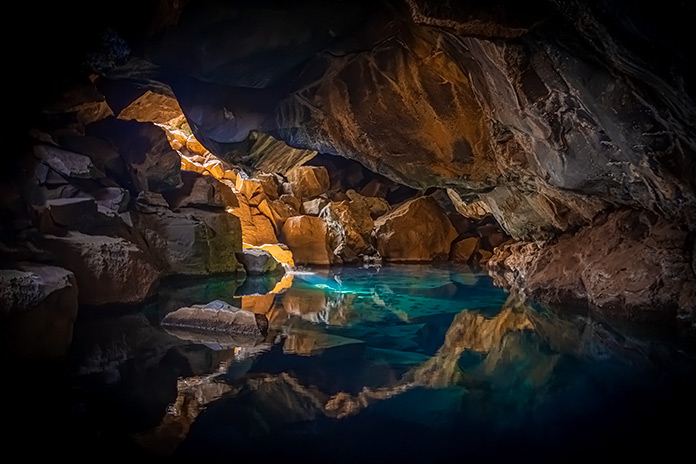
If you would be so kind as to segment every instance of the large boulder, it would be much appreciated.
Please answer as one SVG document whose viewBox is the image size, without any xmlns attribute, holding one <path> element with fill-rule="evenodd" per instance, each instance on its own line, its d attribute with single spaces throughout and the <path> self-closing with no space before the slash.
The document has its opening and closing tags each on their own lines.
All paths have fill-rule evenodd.
<svg viewBox="0 0 696 464">
<path fill-rule="evenodd" d="M 321 166 L 298 166 L 287 173 L 288 180 L 292 186 L 292 190 L 295 196 L 303 200 L 314 198 L 328 191 L 330 184 L 329 174 L 325 167 Z"/>
<path fill-rule="evenodd" d="M 49 358 L 64 356 L 72 341 L 73 325 L 78 309 L 78 290 L 74 274 L 66 269 L 53 266 L 23 262 L 16 265 L 14 269 L 0 269 L 0 320 L 8 329 L 7 338 L 2 347 L 5 353 L 11 358 Z"/>
<path fill-rule="evenodd" d="M 150 251 L 165 274 L 174 275 L 205 275 L 219 273 L 229 273 L 241 271 L 242 267 L 238 262 L 236 256 L 242 249 L 240 220 L 227 212 L 214 212 L 188 208 L 183 208 L 176 213 L 164 208 L 157 207 L 151 209 L 151 213 L 139 213 L 134 215 L 134 225 L 143 235 Z"/>
<path fill-rule="evenodd" d="M 34 145 L 34 155 L 53 170 L 58 173 L 67 178 L 89 180 L 103 178 L 104 174 L 95 166 L 90 157 L 77 153 L 46 145 Z"/>
<path fill-rule="evenodd" d="M 74 272 L 79 290 L 79 304 L 93 306 L 121 303 L 126 304 L 136 304 L 147 300 L 155 294 L 159 281 L 159 273 L 152 263 L 150 257 L 134 244 L 121 238 L 87 235 L 73 231 L 62 237 L 48 235 L 43 238 L 44 247 L 56 256 L 61 265 Z"/>
<path fill-rule="evenodd" d="M 247 197 L 242 194 L 238 194 L 237 197 L 238 204 L 227 209 L 230 213 L 238 218 L 241 224 L 242 239 L 244 243 L 252 245 L 259 245 L 276 243 L 278 242 L 273 221 L 276 216 L 266 200 L 264 199 L 255 206 L 251 205 Z"/>
<path fill-rule="evenodd" d="M 344 248 L 347 247 L 352 251 L 343 250 L 342 255 L 342 259 L 346 258 L 346 252 L 351 256 L 359 254 L 371 253 L 374 250 L 370 243 L 370 235 L 372 231 L 374 223 L 370 215 L 370 211 L 364 204 L 345 201 L 339 202 L 332 202 L 325 207 L 321 212 L 320 217 L 324 219 L 330 231 L 331 243 L 335 253 L 338 247 Z"/>
<path fill-rule="evenodd" d="M 192 207 L 204 207 L 221 208 L 234 207 L 238 206 L 238 201 L 236 196 L 230 187 L 212 176 L 208 175 L 203 175 L 193 171 L 182 171 L 181 174 L 183 184 L 180 188 L 165 193 L 165 197 L 173 208 Z"/>
<path fill-rule="evenodd" d="M 376 220 L 374 234 L 378 251 L 386 261 L 412 262 L 429 261 L 440 258 L 446 258 L 449 254 L 452 241 L 457 237 L 457 233 L 444 212 L 436 201 L 428 196 L 423 196 L 407 202 Z"/>
<path fill-rule="evenodd" d="M 292 217 L 286 220 L 283 226 L 281 237 L 281 241 L 286 244 L 292 252 L 295 264 L 304 264 L 327 265 L 331 264 L 333 254 L 330 247 L 329 232 L 325 221 L 318 217 L 303 215 Z"/>
</svg>

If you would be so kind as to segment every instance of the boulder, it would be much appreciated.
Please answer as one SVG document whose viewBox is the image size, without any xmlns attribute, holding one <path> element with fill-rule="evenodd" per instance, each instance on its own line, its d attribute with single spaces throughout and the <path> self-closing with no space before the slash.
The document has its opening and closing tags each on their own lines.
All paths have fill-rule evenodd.
<svg viewBox="0 0 696 464">
<path fill-rule="evenodd" d="M 383 198 L 365 196 L 358 193 L 354 190 L 351 189 L 345 192 L 353 205 L 359 205 L 368 209 L 371 217 L 375 219 L 387 213 L 391 208 L 388 202 Z"/>
<path fill-rule="evenodd" d="M 125 162 L 129 165 L 135 189 L 139 191 L 146 190 L 157 192 L 163 192 L 179 187 L 181 183 L 180 171 L 181 167 L 181 159 L 176 151 L 171 148 L 165 132 L 153 123 L 143 123 L 135 121 L 124 121 L 113 118 L 109 118 L 89 127 L 94 134 L 110 141 L 115 145 Z"/>
<path fill-rule="evenodd" d="M 450 255 L 450 260 L 455 262 L 466 263 L 470 261 L 470 260 L 479 249 L 480 243 L 479 239 L 476 237 L 467 237 L 452 244 Z"/>
<path fill-rule="evenodd" d="M 101 138 L 74 133 L 67 133 L 57 135 L 57 141 L 61 148 L 76 153 L 87 156 L 91 159 L 96 168 L 106 173 L 115 175 L 120 178 L 124 175 L 126 171 L 124 162 L 117 150 L 109 143 Z"/>
<path fill-rule="evenodd" d="M 376 220 L 374 234 L 378 251 L 385 260 L 407 262 L 431 261 L 435 259 L 448 256 L 452 242 L 458 234 L 435 199 L 425 196 L 407 202 Z"/>
<path fill-rule="evenodd" d="M 271 254 L 271 253 L 262 249 L 252 248 L 244 248 L 241 253 L 238 254 L 238 259 L 243 265 L 248 275 L 260 275 L 281 272 L 283 272 L 283 267 Z"/>
<path fill-rule="evenodd" d="M 43 244 L 46 249 L 55 255 L 60 264 L 75 274 L 79 291 L 79 301 L 81 305 L 94 306 L 119 303 L 126 304 L 140 303 L 152 297 L 157 289 L 159 278 L 159 273 L 152 263 L 149 256 L 134 244 L 121 238 L 87 235 L 77 232 L 69 232 L 63 237 L 48 235 L 44 237 Z"/>
<path fill-rule="evenodd" d="M 85 194 L 95 200 L 98 206 L 99 206 L 116 213 L 121 213 L 127 210 L 130 200 L 130 195 L 127 190 L 117 187 L 105 187 Z"/>
<path fill-rule="evenodd" d="M 328 191 L 330 184 L 329 174 L 325 167 L 321 166 L 299 166 L 287 172 L 287 177 L 292 186 L 292 190 L 295 196 L 303 200 L 314 198 Z"/>
<path fill-rule="evenodd" d="M 287 204 L 297 211 L 300 211 L 302 204 L 298 198 L 291 194 L 285 193 L 281 195 L 280 194 L 279 200 Z"/>
<path fill-rule="evenodd" d="M 165 193 L 165 197 L 172 208 L 193 207 L 201 206 L 205 207 L 222 208 L 233 207 L 238 206 L 237 197 L 230 187 L 209 175 L 204 175 L 191 171 L 182 171 L 181 174 L 183 184 L 180 188 Z"/>
<path fill-rule="evenodd" d="M 281 186 L 281 182 L 279 178 L 276 174 L 269 173 L 258 174 L 257 179 L 261 183 L 264 192 L 269 200 L 276 200 L 279 198 Z"/>
<path fill-rule="evenodd" d="M 274 225 L 271 219 L 274 215 L 267 203 L 263 202 L 264 206 L 250 206 L 245 195 L 238 194 L 237 197 L 238 202 L 237 206 L 231 206 L 226 210 L 240 220 L 243 242 L 252 245 L 258 245 L 278 243 Z M 267 211 L 265 215 L 259 207 Z"/>
<path fill-rule="evenodd" d="M 172 275 L 206 275 L 218 273 L 230 273 L 242 270 L 242 266 L 237 262 L 236 254 L 241 252 L 242 235 L 239 218 L 225 212 L 215 212 L 184 208 L 176 213 L 164 208 L 154 208 L 152 213 L 139 213 L 134 215 L 134 225 L 143 235 L 150 251 L 165 274 Z"/>
<path fill-rule="evenodd" d="M 314 216 L 318 216 L 322 210 L 329 202 L 328 198 L 321 197 L 317 197 L 317 198 L 303 202 L 301 210 L 302 214 L 310 215 Z"/>
<path fill-rule="evenodd" d="M 73 325 L 78 309 L 78 290 L 74 274 L 64 268 L 40 264 L 22 262 L 16 265 L 14 269 L 0 269 L 0 319 L 7 328 L 6 353 L 10 358 L 51 358 L 64 356 L 72 342 Z"/>
<path fill-rule="evenodd" d="M 306 264 L 327 265 L 331 264 L 333 254 L 330 248 L 328 228 L 325 221 L 318 217 L 303 215 L 292 217 L 285 221 L 281 235 L 281 241 L 287 245 L 293 253 L 293 257 L 296 264 Z"/>
<path fill-rule="evenodd" d="M 36 157 L 56 172 L 68 178 L 89 180 L 103 178 L 104 174 L 95 166 L 90 157 L 76 153 L 51 146 L 45 145 L 35 145 L 33 150 Z"/>
<path fill-rule="evenodd" d="M 267 199 L 263 185 L 260 181 L 253 179 L 245 178 L 241 175 L 238 175 L 236 181 L 236 190 L 247 199 L 247 203 L 251 206 L 256 206 L 262 202 L 262 201 Z"/>
<path fill-rule="evenodd" d="M 122 120 L 135 120 L 141 122 L 150 122 L 164 124 L 180 116 L 182 111 L 177 101 L 174 97 L 154 92 L 150 90 L 146 90 L 143 94 L 134 99 L 124 108 L 118 114 L 118 118 Z"/>
<path fill-rule="evenodd" d="M 161 326 L 179 328 L 255 337 L 264 337 L 268 330 L 268 320 L 264 315 L 258 314 L 235 307 L 221 300 L 215 300 L 204 305 L 194 305 L 190 307 L 184 307 L 167 314 L 161 321 Z"/>
<path fill-rule="evenodd" d="M 363 254 L 371 251 L 370 238 L 374 223 L 365 204 L 342 201 L 343 202 L 332 202 L 325 207 L 321 212 L 321 217 L 326 223 L 329 229 L 330 233 L 332 249 L 336 250 L 340 246 L 344 244 L 354 252 L 353 254 Z"/>
</svg>

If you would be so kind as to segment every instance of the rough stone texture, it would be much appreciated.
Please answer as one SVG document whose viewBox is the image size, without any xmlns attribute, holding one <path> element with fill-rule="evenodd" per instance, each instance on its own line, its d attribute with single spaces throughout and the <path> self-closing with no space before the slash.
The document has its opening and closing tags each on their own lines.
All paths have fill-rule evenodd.
<svg viewBox="0 0 696 464">
<path fill-rule="evenodd" d="M 237 207 L 238 203 L 237 197 L 230 187 L 212 176 L 204 175 L 190 171 L 182 171 L 181 174 L 183 184 L 181 188 L 168 192 L 165 197 L 173 208 L 192 207 L 200 206 L 218 208 Z"/>
<path fill-rule="evenodd" d="M 527 295 L 555 304 L 571 301 L 582 305 L 589 303 L 591 307 L 607 315 L 624 317 L 636 320 L 673 320 L 677 315 L 685 325 L 693 327 L 695 322 L 694 302 L 696 279 L 688 257 L 683 250 L 690 245 L 688 234 L 653 214 L 632 210 L 622 210 L 600 218 L 576 234 L 564 234 L 555 242 L 542 242 L 505 246 L 498 250 L 488 266 L 507 284 Z"/>
<path fill-rule="evenodd" d="M 333 254 L 330 248 L 330 241 L 328 229 L 325 221 L 318 217 L 302 215 L 289 218 L 284 223 L 281 235 L 281 241 L 286 244 L 292 252 L 295 264 L 306 264 L 327 265 L 331 264 L 332 260 Z"/>
<path fill-rule="evenodd" d="M 355 208 L 359 205 L 368 209 L 372 218 L 375 219 L 385 214 L 392 209 L 387 201 L 383 198 L 366 196 L 360 194 L 351 189 L 346 192 L 346 194 Z"/>
<path fill-rule="evenodd" d="M 132 180 L 137 191 L 147 190 L 161 193 L 178 187 L 181 183 L 180 171 L 181 167 L 181 160 L 178 154 L 171 147 L 164 131 L 152 123 L 143 123 L 135 121 L 123 121 L 114 118 L 110 118 L 89 127 L 94 134 L 111 141 L 117 148 L 121 156 L 131 168 Z"/>
<path fill-rule="evenodd" d="M 328 189 L 330 185 L 329 174 L 325 167 L 321 166 L 299 166 L 287 172 L 287 177 L 292 187 L 293 192 L 296 197 L 302 200 L 313 198 L 325 193 Z"/>
<path fill-rule="evenodd" d="M 322 210 L 329 202 L 328 198 L 320 197 L 314 198 L 316 199 L 306 201 L 302 203 L 301 212 L 303 214 L 315 216 L 318 216 Z"/>
<path fill-rule="evenodd" d="M 151 122 L 161 124 L 166 123 L 180 116 L 182 111 L 176 99 L 171 96 L 157 93 L 147 89 L 144 93 L 135 99 L 118 113 L 118 118 L 124 120 L 135 120 L 141 122 Z"/>
<path fill-rule="evenodd" d="M 36 145 L 34 148 L 34 155 L 40 160 L 47 164 L 51 168 L 62 175 L 69 178 L 84 179 L 96 179 L 104 177 L 103 173 L 99 171 L 92 161 L 90 157 L 76 153 L 50 146 L 42 145 Z"/>
<path fill-rule="evenodd" d="M 409 262 L 430 261 L 437 258 L 445 258 L 449 255 L 451 243 L 456 237 L 457 233 L 447 217 L 435 200 L 429 197 L 421 197 L 405 203 L 396 209 L 376 220 L 374 224 L 374 233 L 377 250 L 385 260 Z"/>
<path fill-rule="evenodd" d="M 343 256 L 347 253 L 351 256 L 367 253 L 371 254 L 374 250 L 370 242 L 374 223 L 370 215 L 370 211 L 365 203 L 344 201 L 329 203 L 321 212 L 320 217 L 325 221 L 330 232 L 331 244 L 335 254 L 341 255 L 335 251 L 341 246 L 348 247 L 351 251 L 343 250 Z"/>
<path fill-rule="evenodd" d="M 161 325 L 180 328 L 219 332 L 257 337 L 262 337 L 266 335 L 268 327 L 268 322 L 265 316 L 238 308 L 220 300 L 216 300 L 207 304 L 181 308 L 166 315 L 162 320 Z"/>
<path fill-rule="evenodd" d="M 240 220 L 227 212 L 219 213 L 187 208 L 183 208 L 177 213 L 164 208 L 154 208 L 152 213 L 139 213 L 134 215 L 134 225 L 142 234 L 149 250 L 156 259 L 160 268 L 167 274 L 184 275 L 202 275 L 237 272 L 243 267 L 238 262 L 236 256 L 242 249 Z"/>
<path fill-rule="evenodd" d="M 72 341 L 73 325 L 78 309 L 78 290 L 74 274 L 64 268 L 40 264 L 23 262 L 16 265 L 14 269 L 0 269 L 0 320 L 7 331 L 3 343 L 3 357 L 14 358 L 53 358 L 65 355 Z"/>
<path fill-rule="evenodd" d="M 154 295 L 159 282 L 159 272 L 153 265 L 147 255 L 134 244 L 121 238 L 87 235 L 77 232 L 70 232 L 64 237 L 47 235 L 42 241 L 45 248 L 56 256 L 61 265 L 73 272 L 77 281 L 80 304 L 94 306 L 118 303 L 131 304 L 141 303 Z"/>
<path fill-rule="evenodd" d="M 252 245 L 258 245 L 278 243 L 276 235 L 276 229 L 273 222 L 276 218 L 281 219 L 280 215 L 274 215 L 271 208 L 265 200 L 261 201 L 256 207 L 250 205 L 246 196 L 240 194 L 237 197 L 238 205 L 229 207 L 227 211 L 238 218 L 241 224 L 242 238 L 242 242 Z"/>
<path fill-rule="evenodd" d="M 238 256 L 240 261 L 243 265 L 248 275 L 261 275 L 279 272 L 283 272 L 283 268 L 279 262 L 271 255 L 271 253 L 262 249 L 244 248 Z"/>
</svg>

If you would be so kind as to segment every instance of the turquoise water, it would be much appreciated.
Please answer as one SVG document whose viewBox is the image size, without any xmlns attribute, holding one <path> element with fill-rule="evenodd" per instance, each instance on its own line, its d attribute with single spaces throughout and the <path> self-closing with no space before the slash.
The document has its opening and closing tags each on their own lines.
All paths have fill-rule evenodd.
<svg viewBox="0 0 696 464">
<path fill-rule="evenodd" d="M 120 457 L 148 457 L 169 460 L 209 459 L 219 463 L 246 459 L 261 462 L 423 462 L 585 460 L 611 450 L 635 457 L 659 449 L 664 459 L 687 444 L 692 428 L 681 426 L 680 418 L 693 422 L 694 353 L 670 336 L 632 332 L 582 313 L 523 304 L 492 284 L 490 277 L 461 268 L 404 265 L 375 268 L 306 269 L 293 274 L 290 288 L 280 290 L 279 279 L 253 279 L 243 283 L 224 278 L 173 282 L 153 305 L 114 317 L 92 317 L 77 321 L 71 370 L 71 419 L 82 446 L 94 446 Z M 268 316 L 271 325 L 267 336 L 240 344 L 216 333 L 169 332 L 158 323 L 165 314 L 182 306 L 205 303 L 218 298 Z"/>
</svg>

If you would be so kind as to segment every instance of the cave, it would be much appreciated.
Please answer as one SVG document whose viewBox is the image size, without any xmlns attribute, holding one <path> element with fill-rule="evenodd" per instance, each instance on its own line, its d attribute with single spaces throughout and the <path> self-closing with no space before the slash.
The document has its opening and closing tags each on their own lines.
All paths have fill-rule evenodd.
<svg viewBox="0 0 696 464">
<path fill-rule="evenodd" d="M 6 118 L 0 209 L 0 316 L 10 447 L 28 457 L 187 459 L 323 462 L 583 461 L 614 452 L 629 460 L 655 452 L 668 461 L 689 455 L 696 377 L 696 59 L 689 34 L 696 7 L 682 0 L 650 4 L 625 0 L 435 1 L 130 0 L 60 4 L 17 4 L 12 17 L 20 25 L 7 45 Z"/>
</svg>

